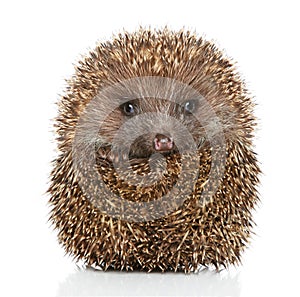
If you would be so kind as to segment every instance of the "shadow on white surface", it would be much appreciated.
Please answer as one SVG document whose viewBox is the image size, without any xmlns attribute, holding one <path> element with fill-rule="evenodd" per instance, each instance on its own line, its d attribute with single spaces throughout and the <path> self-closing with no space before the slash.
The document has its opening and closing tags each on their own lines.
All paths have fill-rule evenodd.
<svg viewBox="0 0 300 297">
<path fill-rule="evenodd" d="M 233 276 L 226 270 L 218 273 L 206 269 L 196 273 L 187 274 L 181 273 L 163 273 L 151 272 L 153 273 L 139 272 L 99 271 L 92 269 L 79 269 L 72 273 L 60 284 L 57 292 L 57 296 L 145 296 L 240 296 L 241 287 L 238 273 Z"/>
</svg>

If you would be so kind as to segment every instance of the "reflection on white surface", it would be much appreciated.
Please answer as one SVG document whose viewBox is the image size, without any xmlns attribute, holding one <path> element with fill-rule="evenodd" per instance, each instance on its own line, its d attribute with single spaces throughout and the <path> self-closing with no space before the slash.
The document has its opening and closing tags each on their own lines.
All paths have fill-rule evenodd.
<svg viewBox="0 0 300 297">
<path fill-rule="evenodd" d="M 92 269 L 79 269 L 71 274 L 60 284 L 57 292 L 57 296 L 145 296 L 240 296 L 241 288 L 239 278 L 239 273 L 233 275 L 225 270 L 218 273 L 206 269 L 196 273 L 187 274 L 181 273 L 163 273 L 151 272 L 153 273 L 139 272 L 99 271 Z"/>
</svg>

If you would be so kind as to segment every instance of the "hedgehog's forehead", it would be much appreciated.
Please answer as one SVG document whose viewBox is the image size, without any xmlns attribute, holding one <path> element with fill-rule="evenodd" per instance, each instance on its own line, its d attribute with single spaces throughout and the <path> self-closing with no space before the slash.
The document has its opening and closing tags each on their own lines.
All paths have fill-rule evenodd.
<svg viewBox="0 0 300 297">
<path fill-rule="evenodd" d="M 130 103 L 137 104 L 139 107 L 147 109 L 160 109 L 168 107 L 177 103 L 179 103 L 178 100 L 176 100 L 168 98 L 148 97 L 142 97 L 138 98 L 126 98 L 124 103 L 124 100 L 120 101 L 119 105 L 121 105 L 125 103 Z"/>
</svg>

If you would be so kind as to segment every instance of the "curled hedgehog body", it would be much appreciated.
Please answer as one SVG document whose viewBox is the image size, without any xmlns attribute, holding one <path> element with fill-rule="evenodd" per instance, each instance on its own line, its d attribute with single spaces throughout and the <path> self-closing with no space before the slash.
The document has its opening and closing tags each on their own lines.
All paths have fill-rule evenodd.
<svg viewBox="0 0 300 297">
<path fill-rule="evenodd" d="M 92 266 L 122 270 L 196 271 L 200 265 L 220 267 L 240 262 L 240 256 L 249 240 L 253 223 L 251 213 L 258 200 L 257 189 L 259 169 L 253 147 L 253 129 L 256 123 L 253 113 L 253 103 L 233 65 L 213 44 L 185 31 L 175 32 L 165 29 L 161 31 L 141 29 L 133 34 L 123 33 L 108 42 L 99 44 L 76 68 L 76 73 L 69 82 L 68 90 L 59 103 L 59 114 L 56 120 L 57 138 L 59 155 L 54 161 L 50 188 L 51 220 L 58 231 L 58 237 L 66 252 Z"/>
</svg>

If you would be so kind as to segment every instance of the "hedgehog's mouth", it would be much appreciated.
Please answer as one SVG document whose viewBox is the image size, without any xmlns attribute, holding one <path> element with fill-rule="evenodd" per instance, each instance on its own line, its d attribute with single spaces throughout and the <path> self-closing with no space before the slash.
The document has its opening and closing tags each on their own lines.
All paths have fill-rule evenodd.
<svg viewBox="0 0 300 297">
<path fill-rule="evenodd" d="M 143 161 L 149 159 L 153 154 L 158 153 L 165 157 L 173 155 L 180 153 L 179 152 L 176 146 L 171 150 L 163 150 L 158 152 L 150 148 L 146 150 L 143 147 L 139 150 L 129 150 L 129 152 L 121 149 L 122 148 L 116 149 L 114 149 L 110 146 L 106 146 L 104 147 L 100 147 L 96 152 L 97 157 L 103 160 L 116 163 L 120 162 L 129 161 L 139 161 L 137 160 Z"/>
<path fill-rule="evenodd" d="M 153 142 L 148 140 L 152 138 L 143 138 L 141 137 L 135 141 L 128 147 L 122 144 L 112 145 L 111 143 L 107 143 L 99 147 L 95 147 L 96 156 L 102 160 L 104 160 L 115 163 L 130 161 L 143 161 L 148 160 L 155 154 L 159 154 L 166 158 L 175 155 L 180 155 L 186 152 L 190 152 L 196 148 L 192 148 L 188 143 L 180 146 L 180 150 L 172 138 L 169 137 L 170 141 L 163 139 L 165 138 L 159 139 L 159 141 L 155 138 Z M 196 149 L 198 151 L 202 148 L 207 141 L 205 137 L 200 137 L 197 142 Z"/>
</svg>

